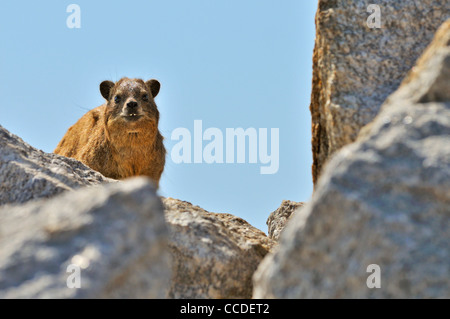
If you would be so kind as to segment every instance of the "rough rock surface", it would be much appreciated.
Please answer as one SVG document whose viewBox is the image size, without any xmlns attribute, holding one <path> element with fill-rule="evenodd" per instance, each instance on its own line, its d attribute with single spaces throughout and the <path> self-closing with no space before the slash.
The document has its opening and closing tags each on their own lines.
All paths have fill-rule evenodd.
<svg viewBox="0 0 450 319">
<path fill-rule="evenodd" d="M 381 1 L 361 0 L 319 0 L 319 7 L 316 16 L 316 40 L 313 61 L 313 85 L 311 101 L 312 125 L 313 175 L 314 184 L 317 180 L 324 164 L 336 150 L 354 141 L 361 128 L 368 123 L 378 114 L 380 107 L 387 97 L 397 89 L 402 80 L 426 47 L 431 41 L 436 30 L 446 19 L 450 18 L 450 4 L 448 0 L 385 0 Z M 372 12 L 368 12 L 368 6 L 373 3 L 380 5 L 381 28 L 368 28 L 367 21 Z"/>
<path fill-rule="evenodd" d="M 170 255 L 167 247 L 168 239 L 168 231 L 166 226 L 161 202 L 150 180 L 143 178 L 135 178 L 124 182 L 86 188 L 63 194 L 49 200 L 34 201 L 18 206 L 5 206 L 0 209 L 0 299 L 7 298 L 165 298 L 171 276 Z M 81 288 L 69 289 L 66 282 L 74 283 L 70 277 L 75 271 L 67 268 L 70 264 L 79 265 L 81 272 Z"/>
<path fill-rule="evenodd" d="M 0 205 L 11 203 L 23 203 L 30 200 L 40 198 L 47 198 L 60 193 L 66 190 L 72 190 L 81 186 L 95 185 L 104 182 L 109 182 L 114 181 L 89 168 L 80 162 L 76 160 L 53 154 L 43 152 L 32 147 L 19 138 L 0 126 Z"/>
<path fill-rule="evenodd" d="M 274 254 L 264 259 L 254 276 L 254 297 L 297 298 L 316 297 L 337 298 L 450 298 L 450 292 L 450 49 L 450 20 L 439 31 L 434 40 L 397 92 L 389 97 L 376 119 L 362 131 L 356 142 L 343 148 L 327 165 L 319 182 L 311 202 L 292 218 L 282 235 Z M 372 264 L 380 265 L 381 288 L 369 289 L 366 284 L 369 274 L 366 268 Z"/>
<path fill-rule="evenodd" d="M 169 297 L 180 298 L 250 298 L 252 294 L 252 276 L 258 265 L 274 244 L 263 232 L 253 227 L 242 219 L 229 214 L 212 213 L 186 202 L 166 197 L 163 201 L 165 208 L 165 214 L 170 234 L 170 241 L 169 245 L 174 263 L 173 274 Z"/>
<path fill-rule="evenodd" d="M 275 211 L 270 214 L 266 222 L 268 226 L 268 237 L 274 240 L 277 242 L 283 229 L 285 228 L 286 224 L 298 207 L 299 209 L 305 205 L 303 202 L 295 202 L 287 200 L 283 200 L 281 206 Z"/>
</svg>

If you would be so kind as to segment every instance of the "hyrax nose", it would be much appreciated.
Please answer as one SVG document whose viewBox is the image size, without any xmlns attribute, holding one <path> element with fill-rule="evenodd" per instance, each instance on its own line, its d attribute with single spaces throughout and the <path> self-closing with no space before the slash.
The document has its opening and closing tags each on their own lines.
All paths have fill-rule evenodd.
<svg viewBox="0 0 450 319">
<path fill-rule="evenodd" d="M 131 110 L 133 110 L 137 108 L 138 107 L 138 103 L 135 101 L 131 101 L 127 103 L 127 108 Z"/>
</svg>

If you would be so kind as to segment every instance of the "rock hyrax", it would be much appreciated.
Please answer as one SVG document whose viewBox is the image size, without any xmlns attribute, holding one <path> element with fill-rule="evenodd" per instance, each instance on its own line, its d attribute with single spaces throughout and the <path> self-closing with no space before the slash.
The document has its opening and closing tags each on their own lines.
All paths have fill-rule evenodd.
<svg viewBox="0 0 450 319">
<path fill-rule="evenodd" d="M 163 142 L 163 138 L 158 129 L 159 113 L 154 100 L 160 89 L 160 83 L 153 79 L 146 82 L 140 79 L 123 78 L 117 82 L 105 81 L 100 84 L 100 92 L 108 102 L 88 112 L 77 121 L 67 132 L 56 148 L 54 152 L 61 155 L 74 158 L 81 161 L 93 169 L 98 171 L 105 176 L 116 179 L 122 179 L 133 176 L 142 175 L 148 176 L 158 185 L 164 168 L 166 151 Z"/>
</svg>

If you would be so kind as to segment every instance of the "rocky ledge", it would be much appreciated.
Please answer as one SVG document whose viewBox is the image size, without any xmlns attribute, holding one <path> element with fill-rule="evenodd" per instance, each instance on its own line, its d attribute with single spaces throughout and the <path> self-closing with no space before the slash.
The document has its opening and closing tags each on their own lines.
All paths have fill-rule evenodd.
<svg viewBox="0 0 450 319">
<path fill-rule="evenodd" d="M 119 182 L 106 178 L 75 160 L 37 150 L 0 126 L 0 191 L 2 202 L 0 209 L 0 298 L 246 298 L 250 298 L 252 294 L 252 276 L 260 262 L 275 243 L 261 231 L 253 227 L 242 219 L 229 214 L 212 213 L 186 202 L 170 198 L 159 198 L 151 181 L 145 178 L 136 178 Z M 73 265 L 79 269 L 82 284 L 79 289 L 69 289 L 67 281 L 72 279 L 70 270 Z"/>
<path fill-rule="evenodd" d="M 325 167 L 311 201 L 294 215 L 283 232 L 278 247 L 264 259 L 254 276 L 254 298 L 450 298 L 450 292 L 450 102 L 450 19 L 440 28 L 432 42 L 396 92 L 387 99 L 377 117 L 367 126 L 363 128 L 355 143 L 346 146 L 336 153 Z M 370 276 L 374 269 L 378 269 L 379 287 L 373 288 Z"/>
</svg>

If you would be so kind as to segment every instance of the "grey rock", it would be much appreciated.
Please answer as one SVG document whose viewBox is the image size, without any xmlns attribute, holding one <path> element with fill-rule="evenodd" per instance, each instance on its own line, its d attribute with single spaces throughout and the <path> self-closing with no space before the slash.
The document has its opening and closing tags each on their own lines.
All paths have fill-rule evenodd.
<svg viewBox="0 0 450 319">
<path fill-rule="evenodd" d="M 174 263 L 173 274 L 169 297 L 174 298 L 250 298 L 252 294 L 252 276 L 260 262 L 273 246 L 273 242 L 261 231 L 253 227 L 242 219 L 229 214 L 212 213 L 186 202 L 166 197 L 163 201 L 165 209 L 165 214 L 170 233 L 170 241 L 169 246 Z"/>
<path fill-rule="evenodd" d="M 356 142 L 337 152 L 325 169 L 310 203 L 295 215 L 288 224 L 274 253 L 264 259 L 254 276 L 254 298 L 450 298 L 450 292 L 450 107 L 450 20 L 442 26 L 431 44 L 396 93 L 391 95 L 374 121 L 362 130 Z M 380 267 L 381 288 L 369 289 L 366 283 L 370 274 L 366 268 L 374 263 Z"/>
<path fill-rule="evenodd" d="M 18 206 L 5 206 L 0 209 L 0 298 L 162 298 L 166 296 L 171 275 L 170 255 L 167 248 L 168 240 L 168 231 L 165 223 L 162 204 L 150 180 L 143 178 L 136 178 L 118 183 L 89 187 L 59 195 L 51 199 L 34 201 Z M 67 267 L 72 264 L 79 266 L 81 277 L 81 288 L 68 288 L 67 281 L 73 283 L 74 270 Z"/>
<path fill-rule="evenodd" d="M 272 240 L 278 241 L 282 231 L 285 227 L 287 223 L 292 216 L 296 209 L 303 207 L 305 204 L 302 202 L 295 202 L 287 200 L 283 200 L 281 206 L 275 211 L 270 214 L 266 222 L 268 226 L 268 234 L 269 238 L 274 239 Z"/>
<path fill-rule="evenodd" d="M 0 205 L 11 203 L 22 203 L 39 198 L 47 198 L 60 193 L 66 190 L 73 190 L 81 186 L 96 185 L 100 183 L 112 182 L 114 180 L 107 178 L 76 160 L 49 153 L 33 148 L 18 137 L 12 134 L 0 125 Z"/>
<path fill-rule="evenodd" d="M 386 98 L 398 88 L 401 82 L 426 47 L 431 41 L 436 30 L 446 19 L 450 18 L 450 2 L 446 0 L 384 0 L 380 1 L 364 0 L 320 0 L 316 18 L 316 27 L 317 31 L 313 61 L 313 79 L 311 105 L 312 121 L 313 178 L 315 185 L 324 165 L 334 152 L 355 140 L 361 128 L 374 119 Z M 372 13 L 367 11 L 369 4 L 376 4 L 380 6 L 381 28 L 369 28 L 366 21 Z"/>
</svg>

